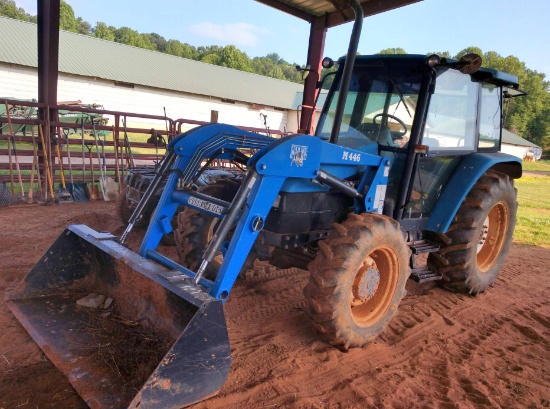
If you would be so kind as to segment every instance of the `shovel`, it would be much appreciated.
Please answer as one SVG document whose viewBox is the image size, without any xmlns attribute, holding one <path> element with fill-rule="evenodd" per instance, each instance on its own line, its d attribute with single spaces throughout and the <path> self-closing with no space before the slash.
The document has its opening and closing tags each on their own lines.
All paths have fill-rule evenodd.
<svg viewBox="0 0 550 409">
<path fill-rule="evenodd" d="M 62 204 L 73 203 L 74 201 L 71 195 L 67 190 L 65 180 L 63 167 L 62 163 L 62 159 L 59 146 L 59 136 L 56 138 L 52 138 L 55 145 L 55 148 L 59 163 L 59 168 L 61 180 L 61 188 L 59 194 L 59 203 Z"/>
<path fill-rule="evenodd" d="M 71 183 L 67 184 L 68 191 L 70 192 L 75 202 L 87 202 L 89 201 L 86 183 L 76 183 L 74 182 L 72 166 L 70 151 L 70 147 L 68 134 L 68 130 L 64 128 L 63 131 L 67 146 L 67 155 L 69 167 L 69 172 Z"/>
<path fill-rule="evenodd" d="M 93 164 L 92 153 L 92 144 L 89 142 L 85 142 L 85 145 L 88 150 L 89 156 L 90 165 L 91 179 L 91 183 L 89 187 L 88 188 L 88 196 L 93 200 L 97 200 L 99 195 L 99 192 L 97 187 L 95 184 L 95 180 Z"/>
<path fill-rule="evenodd" d="M 107 167 L 106 163 L 105 146 L 106 138 L 105 135 L 101 143 L 101 149 L 103 165 L 102 166 L 102 175 L 100 179 L 100 184 L 102 185 L 102 189 L 104 194 L 104 201 L 112 201 L 117 199 L 118 194 L 118 190 L 115 182 L 113 178 L 107 176 Z"/>
</svg>

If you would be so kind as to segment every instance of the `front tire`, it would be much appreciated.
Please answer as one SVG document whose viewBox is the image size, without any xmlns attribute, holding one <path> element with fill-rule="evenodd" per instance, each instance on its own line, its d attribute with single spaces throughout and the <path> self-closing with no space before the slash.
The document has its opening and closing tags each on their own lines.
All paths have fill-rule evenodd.
<svg viewBox="0 0 550 409">
<path fill-rule="evenodd" d="M 319 242 L 319 251 L 315 259 L 309 266 L 310 280 L 303 291 L 308 303 L 308 312 L 315 327 L 328 342 L 342 350 L 346 350 L 351 347 L 361 347 L 375 339 L 385 328 L 396 313 L 399 303 L 406 293 L 405 285 L 410 273 L 409 259 L 410 251 L 406 242 L 404 233 L 396 221 L 385 216 L 374 214 L 350 214 L 342 224 L 336 224 L 326 240 Z"/>
<path fill-rule="evenodd" d="M 443 279 L 440 283 L 444 288 L 456 292 L 463 292 L 475 295 L 484 291 L 491 286 L 498 275 L 509 251 L 516 222 L 517 202 L 513 179 L 507 175 L 493 171 L 488 171 L 477 182 L 466 197 L 457 213 L 446 234 L 447 239 L 437 253 L 431 253 L 428 259 L 428 265 L 443 275 Z"/>
</svg>

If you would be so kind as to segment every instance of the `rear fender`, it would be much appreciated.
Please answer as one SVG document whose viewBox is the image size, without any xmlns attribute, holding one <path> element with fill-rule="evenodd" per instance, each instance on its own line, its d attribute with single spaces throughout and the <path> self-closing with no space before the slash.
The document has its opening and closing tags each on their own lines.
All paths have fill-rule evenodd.
<svg viewBox="0 0 550 409">
<path fill-rule="evenodd" d="M 447 183 L 442 192 L 433 210 L 428 224 L 426 230 L 443 233 L 446 232 L 462 203 L 465 198 L 475 184 L 484 173 L 491 169 L 507 174 L 513 178 L 520 178 L 522 173 L 521 160 L 514 156 L 501 153 L 475 153 L 464 157 Z"/>
</svg>

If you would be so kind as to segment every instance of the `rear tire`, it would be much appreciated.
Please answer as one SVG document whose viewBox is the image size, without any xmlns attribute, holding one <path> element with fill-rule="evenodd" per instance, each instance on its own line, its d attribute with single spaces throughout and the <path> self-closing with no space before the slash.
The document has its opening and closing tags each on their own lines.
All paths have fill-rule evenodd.
<svg viewBox="0 0 550 409">
<path fill-rule="evenodd" d="M 131 205 L 131 201 L 127 197 L 128 190 L 128 186 L 124 186 L 117 198 L 116 205 L 117 211 L 121 220 L 124 224 L 128 224 L 129 220 L 132 215 L 134 210 Z M 135 223 L 134 227 L 138 228 L 147 226 L 151 215 L 146 212 L 139 221 Z"/>
<path fill-rule="evenodd" d="M 399 303 L 406 293 L 405 285 L 410 273 L 409 258 L 410 252 L 405 239 L 405 235 L 396 221 L 385 216 L 373 214 L 350 214 L 342 224 L 336 224 L 327 239 L 319 242 L 319 250 L 315 260 L 309 265 L 310 281 L 303 290 L 308 303 L 308 312 L 315 327 L 328 342 L 342 350 L 346 350 L 351 347 L 361 347 L 375 339 L 385 328 L 396 313 Z"/>
<path fill-rule="evenodd" d="M 443 275 L 443 280 L 439 283 L 442 287 L 455 292 L 463 292 L 475 295 L 484 291 L 491 286 L 498 275 L 509 251 L 516 222 L 517 202 L 513 179 L 507 175 L 493 171 L 488 171 L 477 182 L 464 200 L 446 234 L 448 241 L 441 246 L 439 252 L 429 254 L 428 265 Z"/>
</svg>

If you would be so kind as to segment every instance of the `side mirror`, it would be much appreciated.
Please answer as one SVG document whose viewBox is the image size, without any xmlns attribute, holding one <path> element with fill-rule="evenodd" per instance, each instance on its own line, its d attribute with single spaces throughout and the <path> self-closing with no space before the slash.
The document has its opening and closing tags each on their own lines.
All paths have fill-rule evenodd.
<svg viewBox="0 0 550 409">
<path fill-rule="evenodd" d="M 309 72 L 313 71 L 308 64 L 306 67 L 301 67 L 300 65 L 296 65 L 296 70 L 302 74 L 302 79 L 304 79 L 308 76 Z"/>
</svg>

